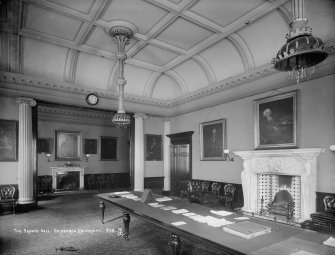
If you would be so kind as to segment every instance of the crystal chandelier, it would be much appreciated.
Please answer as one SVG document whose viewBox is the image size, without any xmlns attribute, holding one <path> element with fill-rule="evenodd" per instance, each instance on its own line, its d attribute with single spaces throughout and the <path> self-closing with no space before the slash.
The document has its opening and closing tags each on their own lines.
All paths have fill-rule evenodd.
<svg viewBox="0 0 335 255">
<path fill-rule="evenodd" d="M 116 56 L 118 63 L 118 75 L 117 79 L 118 91 L 119 98 L 118 99 L 118 112 L 113 116 L 112 123 L 116 125 L 116 127 L 121 128 L 127 128 L 130 124 L 130 116 L 126 114 L 124 107 L 124 87 L 126 83 L 124 76 L 124 67 L 127 56 L 125 52 L 125 46 L 129 44 L 129 39 L 133 34 L 133 30 L 130 26 L 126 26 L 129 24 L 121 23 L 114 26 L 110 29 L 110 34 L 112 35 L 113 41 L 117 45 L 118 49 Z"/>
<path fill-rule="evenodd" d="M 293 21 L 290 25 L 290 32 L 286 35 L 287 41 L 285 45 L 281 47 L 276 56 L 272 61 L 276 70 L 281 71 L 289 71 L 289 78 L 296 79 L 298 85 L 302 79 L 310 77 L 314 71 L 314 66 L 320 63 L 327 58 L 328 54 L 325 46 L 320 38 L 312 36 L 312 29 L 306 25 L 308 20 L 303 17 L 304 0 L 292 0 Z"/>
</svg>

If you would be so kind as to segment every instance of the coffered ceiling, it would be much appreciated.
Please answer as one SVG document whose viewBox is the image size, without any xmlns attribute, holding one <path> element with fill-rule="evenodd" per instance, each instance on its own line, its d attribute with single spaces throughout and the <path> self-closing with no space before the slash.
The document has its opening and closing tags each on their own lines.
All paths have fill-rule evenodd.
<svg viewBox="0 0 335 255">
<path fill-rule="evenodd" d="M 168 116 L 211 105 L 239 95 L 237 87 L 248 85 L 246 91 L 259 90 L 274 84 L 288 85 L 286 74 L 278 74 L 270 65 L 271 60 L 286 40 L 285 36 L 289 30 L 289 24 L 292 20 L 291 1 L 283 0 L 79 0 L 1 0 L 2 9 L 1 30 L 3 59 L 1 63 L 1 85 L 5 92 L 20 90 L 22 94 L 31 96 L 46 101 L 84 106 L 86 95 L 90 92 L 96 92 L 101 98 L 96 108 L 111 110 L 117 110 L 117 90 L 115 81 L 118 67 L 115 55 L 117 49 L 113 43 L 109 30 L 115 21 L 125 21 L 134 25 L 136 30 L 126 49 L 127 58 L 125 68 L 125 77 L 127 81 L 125 88 L 125 109 L 132 112 L 141 111 L 153 114 Z M 305 15 L 313 29 L 313 35 L 321 38 L 324 42 L 333 43 L 335 36 L 335 2 L 331 0 L 305 0 Z M 212 94 L 223 95 L 214 101 L 209 99 Z"/>
</svg>

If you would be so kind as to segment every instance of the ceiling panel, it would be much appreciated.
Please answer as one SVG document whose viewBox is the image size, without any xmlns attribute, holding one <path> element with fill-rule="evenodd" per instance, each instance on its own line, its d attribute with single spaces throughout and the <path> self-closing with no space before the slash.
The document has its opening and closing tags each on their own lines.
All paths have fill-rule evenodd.
<svg viewBox="0 0 335 255">
<path fill-rule="evenodd" d="M 92 87 L 100 89 L 108 89 L 109 82 L 111 73 L 115 64 L 115 62 L 105 58 L 96 56 L 91 54 L 84 53 L 80 53 L 77 62 L 76 70 L 75 75 L 75 84 L 82 85 L 88 87 Z"/>
<path fill-rule="evenodd" d="M 270 62 L 276 55 L 278 51 L 286 42 L 286 35 L 288 31 L 287 27 L 278 12 L 274 12 L 258 20 L 242 29 L 238 33 L 243 39 L 247 44 L 252 53 L 253 58 L 256 66 L 259 66 Z M 270 26 L 267 24 L 273 24 Z M 272 32 L 276 30 L 276 33 Z"/>
<path fill-rule="evenodd" d="M 194 5 L 189 10 L 205 18 L 222 26 L 225 26 L 255 8 L 259 5 L 265 2 L 264 0 L 247 0 L 249 1 L 241 0 L 209 0 L 211 1 L 205 0 L 200 0 Z"/>
<path fill-rule="evenodd" d="M 209 81 L 206 76 L 206 74 L 199 64 L 192 60 L 188 60 L 183 63 L 174 69 L 183 79 L 188 85 L 188 88 L 190 92 L 202 88 L 209 85 Z"/>
<path fill-rule="evenodd" d="M 142 0 L 114 0 L 107 9 L 105 13 L 102 15 L 101 19 L 104 21 L 109 22 L 117 20 L 126 20 L 135 25 L 138 29 L 138 33 L 145 34 L 168 13 L 164 10 L 158 7 L 146 2 Z"/>
<path fill-rule="evenodd" d="M 78 11 L 85 14 L 88 14 L 96 0 L 86 0 L 82 1 L 74 0 L 47 0 L 47 1 L 55 3 L 61 6 L 66 7 L 73 10 Z"/>
<path fill-rule="evenodd" d="M 23 73 L 29 75 L 46 78 L 51 80 L 62 81 L 64 80 L 64 75 L 67 55 L 68 53 L 68 49 L 63 47 L 28 38 L 23 39 Z"/>
<path fill-rule="evenodd" d="M 95 26 L 95 27 L 92 28 L 91 32 L 88 37 L 84 44 L 92 47 L 104 50 L 111 52 L 116 52 L 117 50 L 117 48 L 113 42 L 113 40 L 111 36 L 103 29 Z"/>
<path fill-rule="evenodd" d="M 145 88 L 152 72 L 146 69 L 140 68 L 126 63 L 125 67 L 125 71 L 124 75 L 127 82 L 125 86 L 125 93 L 142 96 L 144 94 Z"/>
<path fill-rule="evenodd" d="M 208 62 L 213 71 L 216 75 L 217 81 L 225 79 L 244 72 L 244 66 L 240 55 L 236 48 L 229 40 L 225 39 L 220 42 L 216 44 L 212 47 L 202 52 L 200 55 L 202 57 Z"/>
<path fill-rule="evenodd" d="M 64 39 L 73 41 L 78 33 L 83 23 L 80 21 L 55 12 L 50 11 L 46 9 L 36 6 L 32 5 L 28 5 L 27 16 L 24 25 L 25 28 L 37 31 L 46 34 L 50 35 Z"/>
<path fill-rule="evenodd" d="M 160 66 L 162 66 L 178 56 L 178 54 L 152 45 L 146 45 L 143 49 L 136 54 L 133 58 L 152 64 Z"/>
<path fill-rule="evenodd" d="M 174 22 L 161 33 L 156 37 L 156 39 L 173 45 L 181 48 L 187 50 L 193 47 L 213 34 L 213 32 L 187 20 L 182 18 L 179 18 Z"/>
</svg>

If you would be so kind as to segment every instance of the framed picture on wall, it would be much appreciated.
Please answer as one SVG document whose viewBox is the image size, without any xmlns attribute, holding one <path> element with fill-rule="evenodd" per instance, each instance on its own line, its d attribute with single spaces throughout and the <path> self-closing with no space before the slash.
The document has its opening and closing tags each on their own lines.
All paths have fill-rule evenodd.
<svg viewBox="0 0 335 255">
<path fill-rule="evenodd" d="M 97 154 L 97 139 L 84 139 L 84 154 Z"/>
<path fill-rule="evenodd" d="M 145 153 L 146 151 L 145 160 L 148 161 L 162 161 L 162 136 L 160 135 L 146 134 L 145 137 Z"/>
<path fill-rule="evenodd" d="M 55 151 L 55 160 L 81 160 L 82 145 L 81 142 L 82 141 L 81 134 L 80 132 L 70 131 L 55 131 L 55 142 L 56 146 Z"/>
<path fill-rule="evenodd" d="M 226 155 L 224 155 L 224 149 L 226 149 L 226 119 L 221 119 L 213 121 L 205 122 L 200 124 L 200 140 L 201 156 L 201 160 L 226 160 Z"/>
<path fill-rule="evenodd" d="M 1 119 L 0 122 L 0 161 L 17 161 L 18 159 L 18 121 L 14 120 L 7 120 Z"/>
<path fill-rule="evenodd" d="M 118 160 L 118 138 L 116 137 L 111 137 L 103 136 L 101 137 L 100 138 L 100 145 L 99 149 L 100 153 L 100 159 L 101 161 Z"/>
<path fill-rule="evenodd" d="M 37 153 L 42 153 L 51 154 L 51 147 L 52 139 L 50 138 L 38 138 L 37 143 Z"/>
<path fill-rule="evenodd" d="M 254 103 L 254 116 L 255 122 L 254 126 L 255 132 L 255 149 L 289 148 L 293 148 L 297 147 L 297 120 L 296 99 L 297 95 L 296 91 L 273 96 L 257 100 Z"/>
</svg>

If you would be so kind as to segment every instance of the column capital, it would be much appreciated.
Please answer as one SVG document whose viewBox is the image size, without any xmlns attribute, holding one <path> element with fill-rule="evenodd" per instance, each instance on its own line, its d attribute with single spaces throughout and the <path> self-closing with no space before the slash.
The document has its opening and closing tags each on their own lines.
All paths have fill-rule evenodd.
<svg viewBox="0 0 335 255">
<path fill-rule="evenodd" d="M 171 118 L 167 117 L 163 117 L 163 121 L 166 122 L 172 121 L 171 120 Z"/>
<path fill-rule="evenodd" d="M 33 107 L 37 105 L 35 104 L 37 104 L 35 100 L 31 98 L 21 97 L 17 98 L 16 99 L 16 103 L 19 104 L 28 104 Z"/>
<path fill-rule="evenodd" d="M 148 116 L 144 113 L 135 113 L 134 116 L 135 119 L 142 118 L 142 119 L 146 119 L 147 117 Z"/>
</svg>

